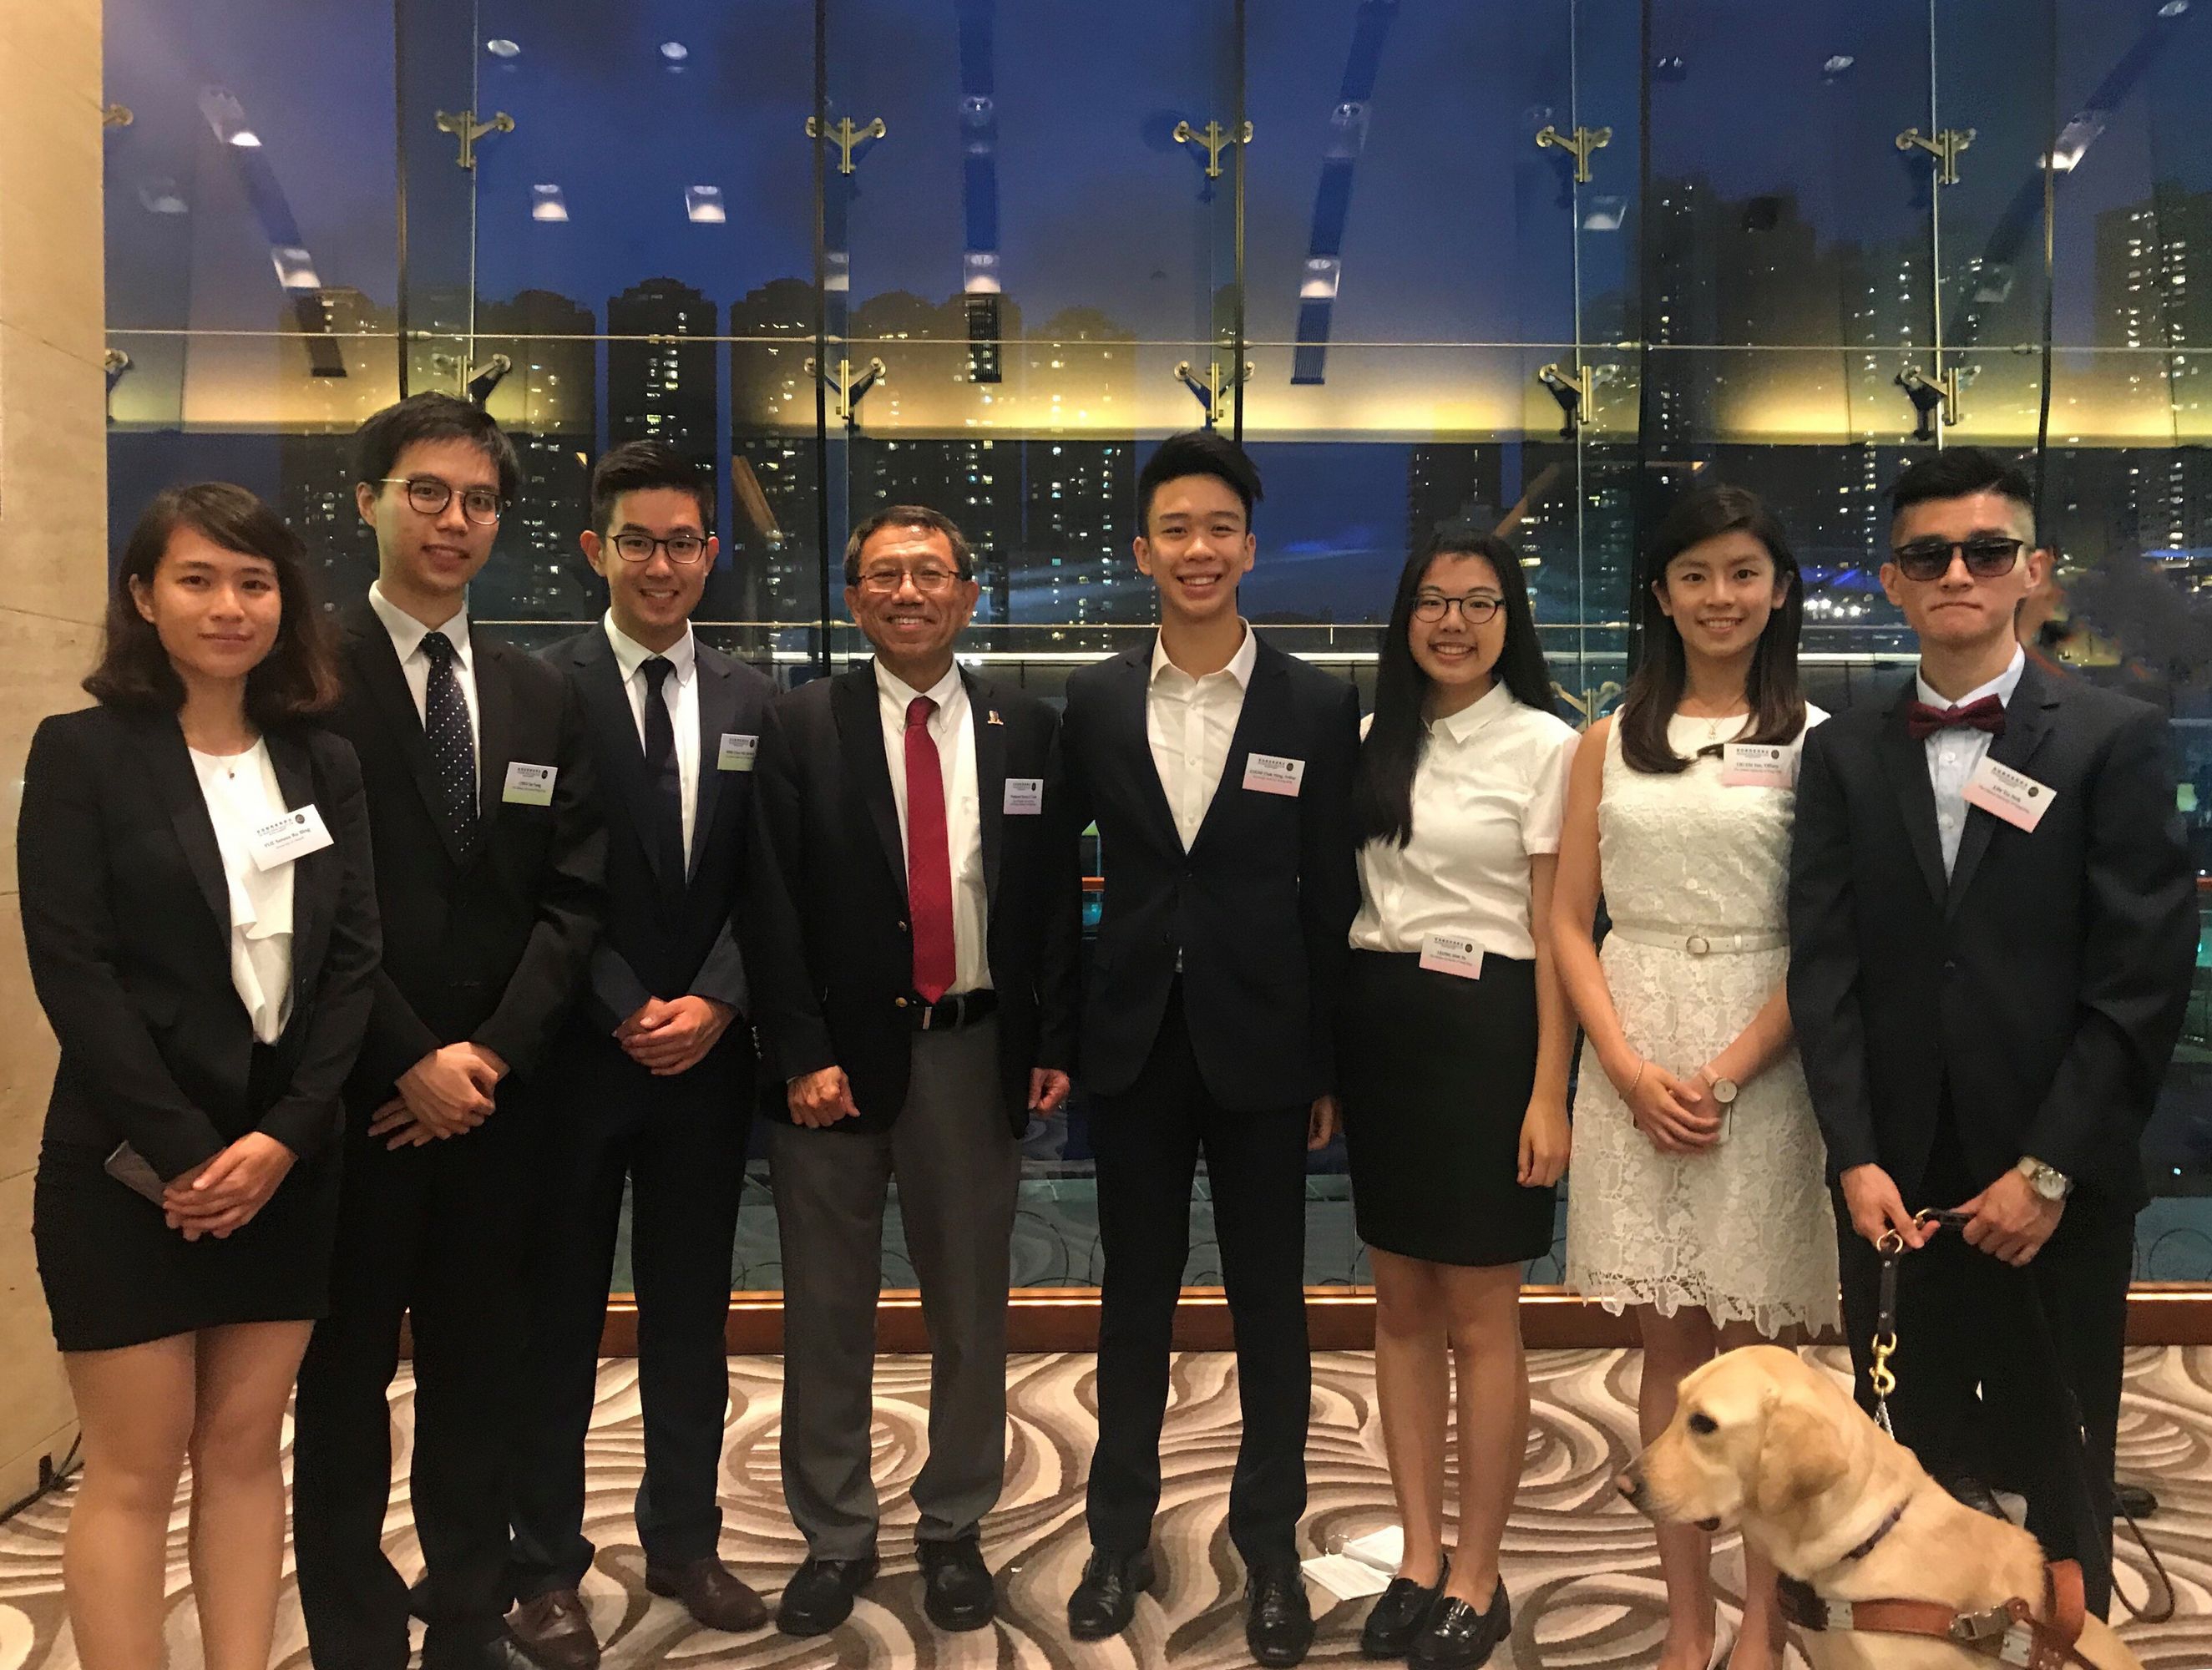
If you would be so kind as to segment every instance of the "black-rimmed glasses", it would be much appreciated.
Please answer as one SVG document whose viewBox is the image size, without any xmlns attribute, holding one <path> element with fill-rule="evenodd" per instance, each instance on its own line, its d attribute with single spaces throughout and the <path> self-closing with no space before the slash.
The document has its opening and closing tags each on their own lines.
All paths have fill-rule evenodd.
<svg viewBox="0 0 2212 1670">
<path fill-rule="evenodd" d="M 422 515 L 434 517 L 442 513 L 456 493 L 452 485 L 434 477 L 412 477 L 405 478 L 381 478 L 381 483 L 403 485 L 410 507 Z M 459 492 L 463 513 L 468 521 L 481 525 L 495 525 L 501 519 L 505 506 L 499 494 L 488 489 L 467 489 Z"/>
<path fill-rule="evenodd" d="M 1477 593 L 1453 596 L 1432 592 L 1417 594 L 1413 611 L 1415 620 L 1432 623 L 1443 620 L 1451 608 L 1457 607 L 1463 622 L 1469 626 L 1481 626 L 1494 618 L 1502 605 L 1501 598 Z"/>
<path fill-rule="evenodd" d="M 1917 539 L 1894 550 L 1893 557 L 1905 578 L 1919 583 L 1939 580 L 1948 573 L 1955 556 L 1964 560 L 1968 574 L 1977 579 L 1997 578 L 2012 571 L 2027 544 L 2021 539 L 1992 536 L 1978 536 L 1963 541 L 1948 541 L 1938 538 Z"/>
<path fill-rule="evenodd" d="M 665 550 L 672 563 L 684 567 L 697 563 L 704 556 L 708 542 L 698 535 L 680 534 L 662 539 L 641 532 L 627 531 L 612 536 L 611 543 L 618 556 L 627 562 L 641 563 L 650 561 L 657 550 Z"/>
</svg>

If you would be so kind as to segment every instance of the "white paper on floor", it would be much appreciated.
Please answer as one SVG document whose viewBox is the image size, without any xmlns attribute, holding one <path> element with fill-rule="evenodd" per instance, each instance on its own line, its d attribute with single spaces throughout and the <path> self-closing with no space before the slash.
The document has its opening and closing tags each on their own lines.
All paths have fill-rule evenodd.
<svg viewBox="0 0 2212 1670">
<path fill-rule="evenodd" d="M 1326 1554 L 1304 1561 L 1302 1569 L 1308 1578 L 1340 1600 L 1350 1600 L 1380 1594 L 1387 1588 L 1390 1574 L 1343 1554 Z"/>
<path fill-rule="evenodd" d="M 1395 1574 L 1402 1563 L 1404 1539 L 1402 1527 L 1388 1527 L 1347 1541 L 1340 1551 L 1344 1555 L 1389 1575 Z"/>
</svg>

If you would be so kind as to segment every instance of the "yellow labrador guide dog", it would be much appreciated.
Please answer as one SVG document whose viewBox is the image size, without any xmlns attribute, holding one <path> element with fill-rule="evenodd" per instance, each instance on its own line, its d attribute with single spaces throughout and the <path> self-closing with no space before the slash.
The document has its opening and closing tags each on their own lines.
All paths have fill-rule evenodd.
<svg viewBox="0 0 2212 1670">
<path fill-rule="evenodd" d="M 2141 1670 L 2140 1662 L 2100 1618 L 2081 1619 L 2078 1570 L 2046 1566 L 2038 1542 L 2025 1531 L 1962 1506 L 1929 1477 L 1910 1451 L 1881 1431 L 1832 1377 L 1784 1348 L 1756 1345 L 1723 1354 L 1684 1380 L 1674 1418 L 1618 1482 L 1624 1496 L 1657 1521 L 1739 1528 L 1797 1588 L 1784 1598 L 1814 1670 L 1984 1670 L 1996 1664 L 2038 1670 Z"/>
</svg>

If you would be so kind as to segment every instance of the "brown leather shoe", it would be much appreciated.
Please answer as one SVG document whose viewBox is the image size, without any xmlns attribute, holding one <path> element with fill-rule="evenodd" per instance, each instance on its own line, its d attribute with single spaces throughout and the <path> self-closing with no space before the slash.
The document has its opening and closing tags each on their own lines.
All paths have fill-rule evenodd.
<svg viewBox="0 0 2212 1670">
<path fill-rule="evenodd" d="M 601 1654 L 579 1593 L 574 1588 L 555 1588 L 523 1600 L 507 1619 L 510 1631 L 532 1657 L 547 1670 L 599 1670 Z"/>
<path fill-rule="evenodd" d="M 677 1569 L 647 1566 L 644 1582 L 653 1594 L 678 1599 L 695 1619 L 707 1628 L 736 1634 L 759 1628 L 768 1621 L 768 1608 L 759 1594 L 731 1571 L 718 1557 L 710 1555 Z"/>
</svg>

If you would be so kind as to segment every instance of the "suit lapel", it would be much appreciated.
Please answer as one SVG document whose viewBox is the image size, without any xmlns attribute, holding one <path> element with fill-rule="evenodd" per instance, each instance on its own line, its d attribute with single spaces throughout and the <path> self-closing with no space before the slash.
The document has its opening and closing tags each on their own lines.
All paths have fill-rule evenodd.
<svg viewBox="0 0 2212 1670">
<path fill-rule="evenodd" d="M 903 898 L 907 883 L 906 863 L 881 724 L 874 665 L 872 659 L 858 663 L 836 677 L 830 696 L 833 716 L 845 762 L 871 814 L 885 859 Z"/>
<path fill-rule="evenodd" d="M 448 829 L 423 723 L 407 684 L 389 633 L 365 599 L 349 610 L 346 620 L 349 653 L 357 683 L 403 756 L 449 858 L 458 865 L 464 855 Z"/>
<path fill-rule="evenodd" d="M 2005 732 L 1993 740 L 1987 757 L 2014 769 L 2025 772 L 2050 732 L 2052 712 L 2059 706 L 2061 689 L 2029 662 L 2007 707 Z M 1946 900 L 1946 917 L 1954 914 L 1988 848 L 1998 820 L 1988 811 L 1970 805 L 1966 808 L 1959 848 Z"/>
<path fill-rule="evenodd" d="M 963 671 L 975 745 L 981 844 L 988 909 L 995 907 L 1003 839 L 1004 790 L 1006 766 L 1006 731 L 996 707 L 994 689 L 987 681 Z"/>
<path fill-rule="evenodd" d="M 227 946 L 232 921 L 228 878 L 204 792 L 176 718 L 164 714 L 144 719 L 137 726 L 139 741 L 161 799 L 168 810 L 173 831 L 207 908 Z"/>
<path fill-rule="evenodd" d="M 1931 902 L 1942 905 L 1947 898 L 1948 888 L 1924 743 L 1912 738 L 1907 728 L 1907 711 L 1916 697 L 1916 686 L 1909 682 L 1882 723 L 1879 747 L 1881 757 L 1890 777 L 1913 852 L 1923 875 Z"/>
<path fill-rule="evenodd" d="M 696 877 L 702 855 L 706 852 L 722 791 L 724 774 L 720 766 L 720 741 L 735 720 L 736 683 L 727 667 L 711 659 L 704 646 L 694 644 L 699 732 L 697 778 L 691 847 L 689 859 L 687 880 Z"/>
<path fill-rule="evenodd" d="M 471 627 L 472 671 L 478 707 L 477 729 L 478 811 L 480 823 L 487 827 L 501 801 L 507 765 L 512 756 L 514 716 L 506 657 L 513 653 L 507 647 L 488 639 Z M 478 852 L 488 848 L 490 829 L 483 826 L 479 830 Z M 529 763 L 550 764 L 550 760 Z"/>
<path fill-rule="evenodd" d="M 341 861 L 333 846 L 294 860 L 293 977 L 295 991 L 304 989 L 309 975 L 319 966 L 326 891 L 322 881 L 332 865 Z M 271 732 L 265 737 L 284 808 L 295 810 L 314 804 L 315 790 L 312 762 L 306 745 L 294 737 Z"/>
<path fill-rule="evenodd" d="M 1152 651 L 1149 647 L 1121 656 L 1112 693 L 1111 707 L 1129 780 L 1138 785 L 1136 794 L 1139 804 L 1156 825 L 1156 834 L 1170 852 L 1182 852 L 1181 836 L 1149 741 L 1147 704 Z"/>
<path fill-rule="evenodd" d="M 1261 643 L 1224 761 L 1223 771 L 1191 848 L 1194 853 L 1218 822 L 1227 815 L 1224 808 L 1235 805 L 1241 792 L 1242 777 L 1238 763 L 1249 750 L 1253 728 L 1272 708 L 1288 673 L 1280 656 Z"/>
</svg>

